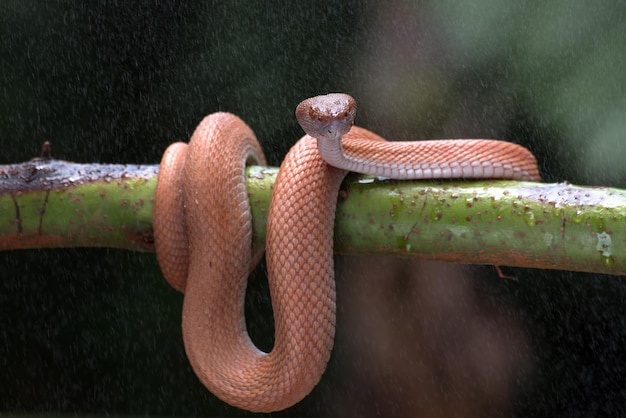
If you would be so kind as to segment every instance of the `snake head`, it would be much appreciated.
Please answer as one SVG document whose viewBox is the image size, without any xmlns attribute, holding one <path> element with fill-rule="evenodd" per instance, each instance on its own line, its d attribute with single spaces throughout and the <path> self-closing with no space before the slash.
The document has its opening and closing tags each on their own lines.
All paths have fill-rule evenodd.
<svg viewBox="0 0 626 418">
<path fill-rule="evenodd" d="M 351 96 L 341 93 L 334 93 L 325 95 L 317 96 L 305 100 L 298 105 L 295 112 L 298 122 L 304 131 L 309 135 L 319 140 L 339 138 L 349 132 L 354 123 L 357 108 L 355 100 Z"/>
</svg>

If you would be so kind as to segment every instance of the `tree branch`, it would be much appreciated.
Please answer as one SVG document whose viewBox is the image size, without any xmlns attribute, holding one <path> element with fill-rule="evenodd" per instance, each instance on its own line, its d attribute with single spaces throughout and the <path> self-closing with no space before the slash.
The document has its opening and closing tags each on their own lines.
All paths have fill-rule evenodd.
<svg viewBox="0 0 626 418">
<path fill-rule="evenodd" d="M 340 191 L 335 226 L 335 252 L 345 254 L 385 254 L 456 262 L 570 270 L 617 274 L 626 274 L 626 191 L 617 189 L 509 181 L 451 182 L 385 181 L 366 176 L 350 174 L 344 182 Z M 153 251 L 152 212 L 158 166 L 77 164 L 42 157 L 22 164 L 0 166 L 0 250 L 83 246 L 120 248 L 139 251 Z M 266 217 L 277 168 L 252 166 L 247 169 L 248 188 L 253 215 L 255 245 L 264 245 Z"/>
</svg>

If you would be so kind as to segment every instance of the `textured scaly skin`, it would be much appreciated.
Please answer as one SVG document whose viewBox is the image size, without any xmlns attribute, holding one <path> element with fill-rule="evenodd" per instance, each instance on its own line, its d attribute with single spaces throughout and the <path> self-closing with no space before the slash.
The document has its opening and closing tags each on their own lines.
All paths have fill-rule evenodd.
<svg viewBox="0 0 626 418">
<path fill-rule="evenodd" d="M 245 164 L 266 164 L 260 147 L 249 127 L 236 116 L 226 113 L 216 113 L 205 118 L 197 128 L 188 146 L 173 144 L 164 154 L 155 197 L 154 224 L 157 256 L 164 275 L 174 287 L 185 292 L 183 312 L 183 333 L 186 351 L 195 372 L 209 390 L 224 401 L 239 408 L 260 412 L 282 410 L 298 402 L 312 390 L 323 374 L 332 349 L 335 326 L 335 292 L 332 245 L 335 208 L 339 186 L 346 172 L 325 164 L 317 150 L 317 140 L 306 135 L 289 152 L 282 165 L 274 187 L 267 225 L 267 263 L 275 326 L 275 344 L 270 354 L 263 353 L 254 346 L 247 333 L 244 316 L 244 300 L 248 271 L 256 258 L 252 251 L 252 222 L 244 178 Z M 410 152 L 418 160 L 453 160 L 465 152 L 463 141 L 432 141 L 417 144 Z M 473 145 L 483 149 L 481 160 L 489 162 L 498 155 L 500 146 L 524 150 L 510 163 L 530 175 L 523 178 L 539 179 L 534 157 L 521 147 L 502 142 L 478 142 Z M 360 138 L 382 141 L 377 135 L 356 126 L 343 139 L 348 145 Z M 398 158 L 407 158 L 405 151 Z"/>
<path fill-rule="evenodd" d="M 533 155 L 525 148 L 514 143 L 485 139 L 416 141 L 406 142 L 385 142 L 343 139 L 344 154 L 352 161 L 365 162 L 348 167 L 352 171 L 401 180 L 414 179 L 475 178 L 475 179 L 494 178 L 534 181 L 540 180 L 537 164 Z M 375 161 L 380 168 L 374 168 L 370 161 Z"/>
<path fill-rule="evenodd" d="M 175 144 L 165 152 L 157 186 L 154 226 L 158 258 L 165 276 L 174 287 L 184 289 L 183 330 L 186 352 L 195 372 L 209 390 L 224 401 L 240 408 L 258 412 L 266 412 L 284 409 L 298 402 L 312 390 L 323 374 L 332 349 L 335 320 L 335 295 L 332 253 L 332 231 L 337 192 L 345 172 L 328 166 L 317 154 L 315 140 L 309 137 L 296 145 L 283 164 L 284 172 L 277 177 L 269 216 L 267 246 L 271 247 L 267 262 L 276 333 L 275 346 L 269 354 L 263 353 L 253 345 L 246 330 L 244 315 L 244 298 L 250 260 L 254 259 L 251 248 L 252 236 L 251 217 L 244 177 L 245 163 L 265 164 L 259 146 L 250 129 L 234 115 L 219 113 L 208 117 L 200 124 L 187 147 Z M 189 255 L 169 257 L 184 247 L 181 242 L 188 242 Z M 186 240 L 177 231 L 183 222 L 186 226 Z M 177 258 L 190 260 L 188 266 L 178 262 Z"/>
</svg>

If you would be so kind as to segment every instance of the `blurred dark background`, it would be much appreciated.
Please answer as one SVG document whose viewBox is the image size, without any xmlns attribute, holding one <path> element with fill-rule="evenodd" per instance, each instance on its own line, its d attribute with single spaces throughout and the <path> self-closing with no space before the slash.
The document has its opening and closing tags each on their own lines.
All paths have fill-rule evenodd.
<svg viewBox="0 0 626 418">
<path fill-rule="evenodd" d="M 277 165 L 301 133 L 292 114 L 296 104 L 306 97 L 331 91 L 348 91 L 359 101 L 358 123 L 390 139 L 495 138 L 524 144 L 537 155 L 545 181 L 626 187 L 626 2 L 577 1 L 352 1 L 217 2 L 213 1 L 2 1 L 0 11 L 0 165 L 24 161 L 38 154 L 43 141 L 50 140 L 54 157 L 80 162 L 157 164 L 168 143 L 187 139 L 203 116 L 220 109 L 240 115 L 256 132 L 272 165 Z M 338 339 L 323 382 L 302 403 L 275 416 L 483 416 L 620 416 L 626 413 L 625 319 L 626 282 L 619 277 L 525 269 L 508 269 L 519 281 L 501 280 L 492 269 L 380 258 L 345 257 L 338 260 Z M 0 252 L 0 413 L 196 416 L 247 416 L 214 398 L 198 381 L 185 359 L 180 329 L 182 296 L 169 287 L 160 274 L 154 255 L 102 249 Z M 249 326 L 260 341 L 271 339 L 271 314 L 262 266 L 251 280 L 248 302 Z"/>
</svg>

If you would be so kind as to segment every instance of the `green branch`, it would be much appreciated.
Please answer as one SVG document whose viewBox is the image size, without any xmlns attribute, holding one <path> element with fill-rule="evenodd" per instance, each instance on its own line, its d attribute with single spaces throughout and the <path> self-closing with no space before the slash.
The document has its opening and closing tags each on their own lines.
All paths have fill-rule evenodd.
<svg viewBox="0 0 626 418">
<path fill-rule="evenodd" d="M 345 254 L 386 254 L 458 262 L 583 271 L 626 275 L 626 190 L 582 187 L 565 184 L 552 184 L 506 181 L 463 182 L 383 181 L 366 176 L 350 175 L 343 184 L 339 196 L 335 229 L 335 252 Z M 48 159 L 36 159 L 26 163 L 0 167 L 0 250 L 81 246 L 121 248 L 140 251 L 153 251 L 152 220 L 153 196 L 159 166 L 76 164 Z M 264 245 L 266 216 L 277 168 L 249 167 L 247 179 L 253 214 L 255 245 Z"/>
</svg>

